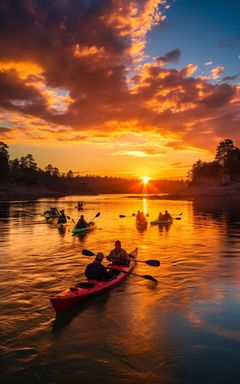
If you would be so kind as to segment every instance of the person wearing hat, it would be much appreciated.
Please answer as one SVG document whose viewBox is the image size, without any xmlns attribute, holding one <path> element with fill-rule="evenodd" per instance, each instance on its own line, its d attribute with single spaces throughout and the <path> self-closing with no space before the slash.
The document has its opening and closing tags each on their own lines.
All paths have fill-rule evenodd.
<svg viewBox="0 0 240 384">
<path fill-rule="evenodd" d="M 121 246 L 121 242 L 118 240 L 116 240 L 115 243 L 115 247 L 110 253 L 107 257 L 107 260 L 111 261 L 113 265 L 118 265 L 125 266 L 129 265 L 129 263 L 130 259 L 128 254 Z"/>
<path fill-rule="evenodd" d="M 106 267 L 102 264 L 104 257 L 103 253 L 97 253 L 97 254 L 94 261 L 86 267 L 85 274 L 86 277 L 91 280 L 109 280 L 113 277 L 112 273 L 108 271 Z"/>
</svg>

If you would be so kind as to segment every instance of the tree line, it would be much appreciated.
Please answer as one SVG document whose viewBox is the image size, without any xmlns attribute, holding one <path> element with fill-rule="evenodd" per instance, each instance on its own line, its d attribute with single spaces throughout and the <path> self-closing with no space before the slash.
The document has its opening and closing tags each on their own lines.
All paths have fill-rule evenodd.
<svg viewBox="0 0 240 384">
<path fill-rule="evenodd" d="M 93 175 L 77 176 L 70 170 L 66 173 L 61 173 L 58 168 L 50 164 L 43 169 L 39 168 L 32 154 L 28 154 L 16 159 L 10 160 L 8 151 L 9 147 L 4 142 L 0 142 L 0 183 L 13 183 L 26 186 L 38 186 L 45 187 L 52 190 L 61 192 L 65 194 L 88 194 L 111 193 L 143 193 L 143 184 L 137 179 L 128 179 L 120 177 L 111 177 L 107 176 L 103 177 Z M 186 183 L 182 180 L 177 181 L 167 180 L 153 180 L 144 192 L 153 193 L 171 193 L 182 188 Z"/>
<path fill-rule="evenodd" d="M 219 184 L 226 185 L 232 182 L 240 182 L 240 149 L 236 147 L 231 139 L 225 139 L 219 143 L 216 149 L 215 158 L 212 162 L 204 162 L 200 160 L 194 163 L 188 175 L 191 184 L 195 185 L 210 181 L 214 182 Z"/>
</svg>

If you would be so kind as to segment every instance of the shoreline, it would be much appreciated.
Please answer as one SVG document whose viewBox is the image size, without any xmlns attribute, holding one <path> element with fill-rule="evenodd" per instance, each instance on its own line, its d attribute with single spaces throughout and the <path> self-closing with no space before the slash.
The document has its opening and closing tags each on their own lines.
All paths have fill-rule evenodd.
<svg viewBox="0 0 240 384">
<path fill-rule="evenodd" d="M 8 183 L 4 184 L 0 184 L 0 203 L 12 201 L 35 200 L 42 198 L 58 198 L 70 195 L 78 194 L 82 196 L 91 195 L 95 195 L 90 193 L 76 192 L 73 193 L 69 192 L 65 193 L 54 190 L 52 190 L 42 186 L 23 186 L 12 183 Z"/>
<path fill-rule="evenodd" d="M 197 200 L 218 198 L 225 199 L 236 198 L 240 199 L 240 183 L 235 183 L 230 185 L 224 186 L 209 185 L 201 186 L 189 186 L 175 193 L 149 194 L 132 194 L 126 193 L 125 198 L 137 198 L 141 199 L 146 198 L 150 200 L 186 200 L 190 201 Z M 96 196 L 97 194 L 80 191 L 67 191 L 66 193 L 48 189 L 42 186 L 31 186 L 27 187 L 11 183 L 0 184 L 0 202 L 30 200 L 34 200 L 42 198 L 57 198 L 74 195 L 89 196 Z"/>
</svg>

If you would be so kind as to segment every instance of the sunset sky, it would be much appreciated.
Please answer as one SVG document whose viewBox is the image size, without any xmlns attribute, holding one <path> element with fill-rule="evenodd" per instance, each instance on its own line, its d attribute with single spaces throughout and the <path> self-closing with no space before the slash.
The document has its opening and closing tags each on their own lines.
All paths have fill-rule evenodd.
<svg viewBox="0 0 240 384">
<path fill-rule="evenodd" d="M 200 158 L 209 161 L 213 159 L 216 146 L 221 139 L 230 138 L 240 147 L 240 0 L 177 0 L 173 1 L 145 0 L 6 0 L 0 2 L 0 139 L 9 145 L 11 159 L 31 153 L 41 168 L 50 163 L 64 172 L 70 169 L 74 172 L 116 176 L 148 176 L 152 178 L 185 178 L 192 163 Z"/>
</svg>

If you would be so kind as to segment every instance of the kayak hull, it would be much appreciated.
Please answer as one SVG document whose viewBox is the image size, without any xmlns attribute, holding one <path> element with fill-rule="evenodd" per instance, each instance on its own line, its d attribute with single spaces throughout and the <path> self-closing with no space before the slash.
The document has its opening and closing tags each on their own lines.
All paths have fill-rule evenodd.
<svg viewBox="0 0 240 384">
<path fill-rule="evenodd" d="M 136 223 L 137 227 L 144 228 L 146 228 L 148 224 L 149 223 L 145 220 L 142 221 L 136 220 Z"/>
<path fill-rule="evenodd" d="M 151 221 L 151 225 L 162 225 L 171 224 L 173 222 L 173 218 L 166 220 L 159 220 Z"/>
<path fill-rule="evenodd" d="M 90 231 L 96 228 L 96 227 L 95 223 L 91 223 L 90 225 L 84 228 L 78 228 L 74 227 L 72 230 L 72 233 L 73 235 L 80 234 Z"/>
<path fill-rule="evenodd" d="M 136 263 L 132 261 L 129 266 L 120 266 L 114 265 L 114 269 L 120 271 L 118 275 L 109 281 L 89 280 L 88 279 L 83 282 L 83 284 L 92 285 L 92 286 L 84 288 L 75 286 L 56 295 L 50 297 L 50 301 L 54 309 L 58 313 L 63 312 L 78 304 L 83 300 L 88 298 L 92 296 L 106 291 L 116 286 L 128 277 L 128 274 L 124 272 L 130 273 L 134 268 Z M 133 260 L 137 258 L 138 250 L 137 248 L 130 254 Z"/>
</svg>

